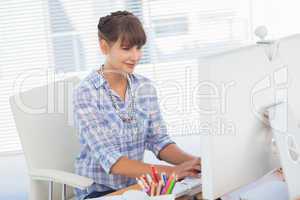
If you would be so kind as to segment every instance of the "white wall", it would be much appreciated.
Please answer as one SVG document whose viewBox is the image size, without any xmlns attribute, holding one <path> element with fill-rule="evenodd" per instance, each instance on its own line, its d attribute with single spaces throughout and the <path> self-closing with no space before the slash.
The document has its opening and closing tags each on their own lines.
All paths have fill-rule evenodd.
<svg viewBox="0 0 300 200">
<path fill-rule="evenodd" d="M 277 38 L 287 36 L 293 34 L 300 33 L 300 27 L 298 23 L 298 18 L 299 20 L 300 14 L 299 9 L 300 3 L 299 1 L 291 0 L 263 0 L 265 1 L 257 0 L 252 0 L 253 10 L 253 14 L 252 18 L 253 22 L 253 28 L 260 25 L 264 25 L 268 28 L 269 32 L 269 38 Z"/>
<path fill-rule="evenodd" d="M 23 200 L 28 199 L 28 193 L 27 195 L 28 187 L 28 182 L 27 169 L 24 156 L 21 154 L 19 155 L 0 156 L 0 200 Z"/>
</svg>

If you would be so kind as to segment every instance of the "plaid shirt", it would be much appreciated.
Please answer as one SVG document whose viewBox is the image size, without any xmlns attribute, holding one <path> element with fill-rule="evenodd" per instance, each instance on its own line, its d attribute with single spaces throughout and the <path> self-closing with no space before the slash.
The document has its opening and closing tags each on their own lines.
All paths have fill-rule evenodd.
<svg viewBox="0 0 300 200">
<path fill-rule="evenodd" d="M 133 134 L 132 129 L 128 123 L 122 121 L 113 106 L 108 91 L 110 90 L 121 110 L 124 111 L 129 106 L 130 96 L 127 89 L 124 102 L 113 90 L 110 89 L 107 81 L 95 70 L 83 80 L 75 90 L 73 98 L 74 114 L 74 120 L 80 143 L 80 152 L 76 159 L 75 163 L 76 173 L 82 176 L 88 177 L 94 180 L 94 184 L 86 190 L 75 189 L 76 199 L 82 199 L 92 191 L 104 191 L 112 189 L 117 190 L 136 183 L 135 179 L 109 173 L 111 168 L 121 156 L 125 156 L 133 160 L 143 160 L 144 153 L 145 149 L 152 151 L 157 157 L 161 149 L 173 142 L 167 134 L 166 126 L 162 118 L 157 97 L 156 91 L 150 80 L 142 76 L 135 74 L 129 76 L 131 86 L 135 101 L 135 113 L 138 124 L 139 130 L 138 134 Z"/>
</svg>

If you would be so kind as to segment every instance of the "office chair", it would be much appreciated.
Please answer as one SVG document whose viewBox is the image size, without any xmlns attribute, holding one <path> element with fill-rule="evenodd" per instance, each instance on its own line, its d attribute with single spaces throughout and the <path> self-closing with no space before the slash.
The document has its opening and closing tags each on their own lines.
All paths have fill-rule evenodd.
<svg viewBox="0 0 300 200">
<path fill-rule="evenodd" d="M 75 158 L 79 150 L 79 143 L 75 131 L 72 126 L 72 93 L 75 86 L 80 80 L 76 77 L 71 78 L 59 81 L 11 96 L 9 100 L 14 118 L 21 142 L 27 164 L 30 178 L 30 183 L 29 200 L 46 200 L 44 199 L 54 200 L 63 199 L 64 200 L 73 198 L 73 188 L 85 189 L 93 183 L 92 179 L 74 174 L 74 164 Z"/>
</svg>

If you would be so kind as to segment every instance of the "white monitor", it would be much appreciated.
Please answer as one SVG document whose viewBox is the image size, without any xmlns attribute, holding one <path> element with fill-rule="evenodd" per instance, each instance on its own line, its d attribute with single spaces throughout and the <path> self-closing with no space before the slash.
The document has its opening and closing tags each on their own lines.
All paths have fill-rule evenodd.
<svg viewBox="0 0 300 200">
<path fill-rule="evenodd" d="M 279 151 L 280 161 L 288 188 L 289 194 L 289 199 L 296 199 L 300 197 L 300 193 L 299 189 L 300 185 L 299 178 L 300 180 L 300 128 L 295 124 L 296 120 L 293 114 L 292 110 L 287 103 L 282 103 L 272 107 L 268 109 L 269 113 L 270 125 L 272 129 L 278 150 Z"/>
<path fill-rule="evenodd" d="M 272 151 L 271 138 L 271 132 L 267 124 L 263 114 L 266 108 L 284 98 L 284 92 L 276 90 L 276 82 L 279 76 L 279 81 L 284 81 L 284 71 L 280 62 L 270 62 L 265 53 L 264 48 L 255 45 L 242 48 L 232 51 L 209 57 L 205 62 L 201 62 L 199 71 L 203 72 L 201 76 L 201 89 L 199 89 L 199 94 L 203 99 L 200 104 L 202 120 L 206 120 L 208 125 L 208 133 L 201 136 L 203 169 L 202 167 L 203 189 L 203 198 L 212 200 L 220 197 L 225 194 L 230 192 L 259 178 L 271 170 L 279 166 L 278 160 Z"/>
<path fill-rule="evenodd" d="M 300 87 L 300 81 L 299 77 L 300 73 L 300 59 L 299 55 L 300 47 L 300 34 L 299 34 L 280 39 L 279 52 L 278 56 L 287 69 L 286 78 L 288 80 L 286 84 L 281 84 L 280 87 L 286 90 L 286 95 L 287 97 L 285 102 L 269 109 L 270 113 L 269 114 L 270 124 L 273 129 L 274 134 L 278 148 L 281 163 L 289 191 L 290 199 L 300 198 L 300 192 L 299 190 L 300 184 L 299 180 L 300 176 L 300 109 L 300 97 L 299 93 Z"/>
<path fill-rule="evenodd" d="M 299 80 L 300 72 L 300 58 L 299 54 L 300 50 L 300 34 L 296 34 L 291 36 L 280 39 L 279 48 L 279 54 L 278 56 L 283 64 L 286 66 L 287 70 L 287 76 L 288 82 L 284 84 L 279 85 L 280 87 L 287 88 L 288 103 L 290 107 L 294 112 L 295 118 L 297 121 L 297 125 L 300 126 L 300 97 L 299 93 L 300 89 L 300 78 Z"/>
</svg>

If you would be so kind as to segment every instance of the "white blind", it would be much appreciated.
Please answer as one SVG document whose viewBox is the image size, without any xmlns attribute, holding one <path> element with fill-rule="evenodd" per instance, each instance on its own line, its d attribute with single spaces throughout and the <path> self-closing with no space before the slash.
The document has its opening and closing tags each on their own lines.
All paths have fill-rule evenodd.
<svg viewBox="0 0 300 200">
<path fill-rule="evenodd" d="M 192 92 L 199 79 L 197 67 L 199 57 L 222 51 L 242 45 L 249 41 L 249 32 L 251 28 L 250 9 L 250 0 L 228 0 L 224 2 L 213 0 L 191 0 L 187 1 L 177 0 L 90 0 L 83 1 L 75 0 L 11 0 L 9 1 L 1 1 L 0 6 L 0 138 L 0 152 L 20 151 L 21 147 L 15 127 L 8 100 L 9 96 L 15 93 L 44 84 L 49 80 L 49 75 L 75 72 L 82 73 L 97 67 L 105 60 L 100 53 L 97 41 L 97 25 L 100 16 L 106 15 L 113 11 L 120 10 L 129 10 L 139 17 L 143 23 L 148 37 L 147 45 L 143 48 L 144 55 L 136 71 L 154 80 L 157 84 L 163 114 L 167 122 L 170 133 L 174 135 L 181 134 L 180 129 L 191 119 L 195 119 L 198 114 L 191 109 Z"/>
</svg>

